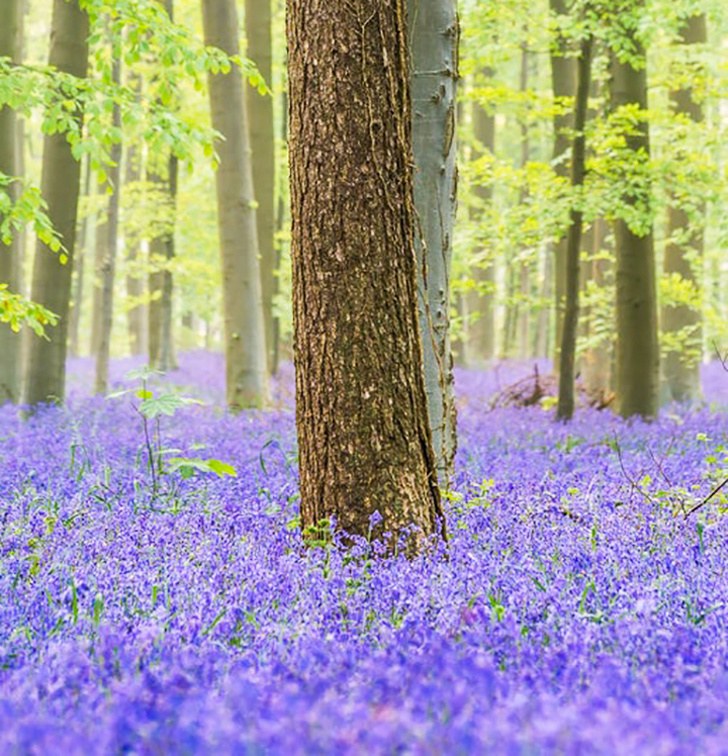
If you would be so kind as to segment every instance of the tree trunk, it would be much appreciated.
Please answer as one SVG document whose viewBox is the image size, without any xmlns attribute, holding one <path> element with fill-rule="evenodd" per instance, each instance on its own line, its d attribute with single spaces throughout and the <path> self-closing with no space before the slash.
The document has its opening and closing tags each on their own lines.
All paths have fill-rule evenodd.
<svg viewBox="0 0 728 756">
<path fill-rule="evenodd" d="M 0 323 L 0 404 L 19 401 L 21 388 L 20 377 L 21 348 L 22 340 L 21 333 L 15 333 L 7 323 Z M 9 106 L 0 107 L 0 172 L 9 177 L 15 177 L 19 175 L 17 124 L 15 113 Z M 7 0 L 0 12 L 0 56 L 7 56 L 14 62 L 20 62 L 20 28 L 22 21 L 21 0 Z M 7 283 L 11 292 L 18 293 L 20 280 L 20 239 L 15 231 L 13 238 L 8 246 L 0 242 L 0 283 Z M 16 185 L 6 187 L 11 197 L 17 197 Z"/>
<path fill-rule="evenodd" d="M 576 65 L 573 57 L 568 57 L 569 47 L 568 37 L 558 28 L 552 41 L 550 59 L 553 95 L 556 101 L 574 97 L 576 89 Z M 566 289 L 566 253 L 567 239 L 565 235 L 554 243 L 554 295 L 556 324 L 554 366 L 559 364 L 559 351 L 562 341 L 561 331 L 563 323 Z M 564 113 L 557 113 L 553 119 L 554 142 L 553 151 L 553 166 L 557 177 L 567 180 L 569 176 L 568 150 L 572 147 L 569 133 L 572 123 L 573 115 L 571 109 Z M 567 0 L 549 0 L 550 11 L 554 18 L 569 15 L 569 6 Z"/>
<path fill-rule="evenodd" d="M 528 260 L 529 252 L 525 248 L 522 252 L 524 259 L 518 264 L 517 273 L 518 281 L 514 288 L 518 290 L 520 297 L 520 305 L 518 309 L 518 317 L 514 326 L 518 347 L 518 355 L 525 360 L 530 357 L 529 345 L 531 300 L 530 291 L 530 264 Z M 529 87 L 529 70 L 531 56 L 525 41 L 521 49 L 521 54 L 519 90 L 525 97 Z M 528 123 L 524 120 L 520 120 L 521 152 L 520 164 L 524 172 L 530 158 L 530 143 Z M 520 193 L 520 204 L 525 205 L 528 194 L 527 188 L 523 186 Z M 524 26 L 524 36 L 527 35 L 528 27 Z"/>
<path fill-rule="evenodd" d="M 495 286 L 495 260 L 485 260 L 478 262 L 473 269 L 473 277 L 477 287 L 475 291 L 466 295 L 466 305 L 468 313 L 477 313 L 477 318 L 468 328 L 466 343 L 468 357 L 465 363 L 470 367 L 481 365 L 495 356 L 494 290 Z M 482 156 L 481 149 L 493 155 L 495 151 L 495 116 L 478 103 L 474 101 L 472 115 L 474 136 L 478 146 L 473 152 L 473 160 Z M 480 217 L 483 223 L 487 217 L 487 210 L 492 200 L 492 185 L 475 184 L 473 192 L 479 204 L 473 216 L 473 221 Z M 492 75 L 492 71 L 486 68 L 482 75 L 487 81 Z M 487 250 L 479 249 L 475 255 L 485 255 Z"/>
<path fill-rule="evenodd" d="M 82 312 L 85 278 L 85 264 L 90 246 L 91 228 L 91 221 L 88 208 L 79 223 L 77 231 L 76 247 L 72 275 L 72 299 L 69 314 L 68 350 L 70 356 L 75 357 L 81 355 L 80 338 L 80 324 Z M 83 188 L 79 200 L 83 199 L 90 200 L 92 171 L 90 158 L 88 154 L 83 160 L 81 170 Z"/>
<path fill-rule="evenodd" d="M 268 399 L 268 382 L 264 323 L 251 155 L 249 142 L 247 109 L 241 73 L 236 68 L 227 74 L 209 74 L 212 126 L 226 138 L 216 144 L 220 160 L 216 175 L 219 229 L 223 277 L 227 403 L 232 410 L 265 404 Z M 230 55 L 239 55 L 237 12 L 234 0 L 203 0 L 203 20 L 206 43 L 220 48 Z"/>
<path fill-rule="evenodd" d="M 701 388 L 699 371 L 702 348 L 702 316 L 700 311 L 686 304 L 664 305 L 662 311 L 662 329 L 664 333 L 688 332 L 684 350 L 667 352 L 663 366 L 664 376 L 670 398 L 676 401 L 695 401 L 701 397 Z M 704 203 L 697 208 L 697 218 L 691 219 L 685 209 L 678 204 L 679 200 L 673 196 L 668 211 L 668 242 L 665 249 L 663 269 L 666 276 L 677 275 L 697 288 L 699 271 L 703 256 L 704 246 L 703 228 L 705 208 Z M 676 114 L 686 116 L 696 124 L 705 120 L 702 105 L 694 100 L 692 88 L 686 87 L 670 92 L 670 100 Z M 681 43 L 686 45 L 703 44 L 707 41 L 706 18 L 701 14 L 686 19 L 680 33 Z"/>
<path fill-rule="evenodd" d="M 570 420 L 573 416 L 575 403 L 574 399 L 575 361 L 579 303 L 580 267 L 579 263 L 581 244 L 583 212 L 581 197 L 577 195 L 574 199 L 570 213 L 570 226 L 567 239 L 566 274 L 566 295 L 560 353 L 557 416 L 558 420 Z M 574 126 L 575 134 L 573 142 L 571 177 L 572 188 L 577 192 L 583 187 L 585 175 L 585 131 L 588 101 L 591 79 L 591 69 L 593 40 L 590 35 L 582 41 L 578 64 L 577 90 L 574 111 Z"/>
<path fill-rule="evenodd" d="M 141 256 L 140 245 L 138 239 L 126 239 L 126 264 L 127 268 L 126 283 L 126 292 L 131 304 L 127 312 L 127 329 L 129 340 L 129 347 L 131 355 L 142 355 L 148 353 L 148 328 L 147 319 L 148 305 L 134 302 L 140 302 L 145 292 L 144 279 L 138 272 L 137 268 Z M 132 145 L 127 152 L 125 180 L 125 185 L 132 185 L 139 181 L 141 175 L 139 162 L 140 158 L 137 148 Z"/>
<path fill-rule="evenodd" d="M 170 155 L 168 162 L 168 187 L 172 227 L 163 238 L 163 246 L 165 265 L 161 275 L 161 285 L 160 308 L 158 369 L 163 372 L 177 368 L 174 348 L 173 327 L 173 307 L 174 279 L 171 266 L 175 256 L 175 244 L 176 208 L 178 185 L 178 158 L 174 155 Z"/>
<path fill-rule="evenodd" d="M 599 313 L 589 310 L 583 314 L 587 321 L 585 335 L 594 345 L 587 348 L 581 361 L 581 371 L 585 388 L 593 397 L 600 396 L 606 399 L 610 392 L 612 378 L 611 371 L 613 356 L 611 336 L 602 335 L 596 343 L 597 333 L 594 328 L 595 317 L 604 317 L 604 313 Z M 589 251 L 592 259 L 588 262 L 588 274 L 585 278 L 584 285 L 590 280 L 596 289 L 601 289 L 610 285 L 613 275 L 611 261 L 603 256 L 607 245 L 608 223 L 602 218 L 595 218 L 588 232 L 585 246 Z M 613 322 L 613 313 L 610 308 L 609 323 Z"/>
<path fill-rule="evenodd" d="M 418 308 L 423 347 L 424 372 L 429 416 L 441 487 L 446 488 L 452 473 L 457 442 L 449 316 L 450 304 L 450 276 L 457 182 L 455 120 L 459 28 L 455 0 L 408 0 L 408 34 L 411 54 L 412 136 L 414 155 L 415 246 L 418 264 Z"/>
<path fill-rule="evenodd" d="M 111 164 L 107 170 L 107 185 L 112 193 L 108 197 L 106 222 L 104 228 L 106 233 L 105 252 L 101 270 L 101 300 L 98 349 L 96 353 L 96 368 L 94 392 L 101 395 L 108 393 L 108 380 L 111 336 L 112 332 L 115 272 L 118 238 L 119 210 L 121 183 L 121 174 L 120 167 L 122 155 L 122 146 L 119 141 L 112 145 L 110 154 Z M 112 63 L 112 81 L 118 85 L 121 80 L 121 61 L 117 58 Z M 114 103 L 112 117 L 112 129 L 121 130 L 121 117 L 119 105 Z"/>
<path fill-rule="evenodd" d="M 615 387 L 619 414 L 625 417 L 636 415 L 653 416 L 657 413 L 657 389 L 659 366 L 656 301 L 654 245 L 650 220 L 646 228 L 628 224 L 622 217 L 615 221 L 616 279 L 616 317 L 617 331 Z M 644 47 L 638 37 L 631 29 L 626 29 L 632 54 L 629 60 L 621 61 L 612 53 L 612 105 L 614 109 L 627 106 L 637 106 L 643 113 L 647 107 L 647 82 Z M 646 117 L 640 117 L 624 137 L 626 148 L 632 155 L 633 188 L 623 195 L 622 201 L 631 216 L 645 218 L 651 211 L 651 188 L 649 184 L 649 129 Z M 631 63 L 637 58 L 643 63 L 636 69 Z"/>
<path fill-rule="evenodd" d="M 362 537 L 391 533 L 390 550 L 396 550 L 400 536 L 408 536 L 408 552 L 424 544 L 424 536 L 440 531 L 443 524 L 436 464 L 428 418 L 417 307 L 408 46 L 404 0 L 352 0 L 343 6 L 326 0 L 287 0 L 290 100 L 290 159 L 297 424 L 298 429 L 302 528 L 310 538 L 325 521 L 335 518 L 337 529 Z"/>
<path fill-rule="evenodd" d="M 62 402 L 65 394 L 65 370 L 71 278 L 80 180 L 80 164 L 74 159 L 70 145 L 64 134 L 45 135 L 44 142 L 41 187 L 43 196 L 48 205 L 49 216 L 60 235 L 68 258 L 65 264 L 61 255 L 54 253 L 40 240 L 37 245 L 33 271 L 31 298 L 60 316 L 58 325 L 49 331 L 49 340 L 37 338 L 31 340 L 29 345 L 25 400 L 30 406 L 44 402 Z M 82 78 L 86 76 L 88 57 L 88 16 L 80 7 L 78 0 L 54 0 L 49 63 L 60 71 Z M 84 115 L 78 111 L 74 115 L 80 121 Z"/>
<path fill-rule="evenodd" d="M 275 231 L 275 152 L 273 101 L 272 95 L 262 95 L 252 85 L 246 88 L 251 140 L 253 184 L 257 203 L 256 219 L 261 280 L 263 313 L 265 325 L 265 340 L 269 373 L 274 373 L 277 362 L 274 357 L 276 334 L 276 318 L 274 314 L 273 301 L 278 289 L 276 253 L 274 241 Z M 272 82 L 271 0 L 245 0 L 245 25 L 248 44 L 247 55 L 255 64 L 269 86 Z"/>
</svg>

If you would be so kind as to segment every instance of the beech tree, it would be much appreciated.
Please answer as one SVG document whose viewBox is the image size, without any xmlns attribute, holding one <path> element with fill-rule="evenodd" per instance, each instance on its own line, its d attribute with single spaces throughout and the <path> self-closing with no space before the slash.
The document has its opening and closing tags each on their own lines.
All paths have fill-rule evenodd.
<svg viewBox="0 0 728 756">
<path fill-rule="evenodd" d="M 677 401 L 696 400 L 701 394 L 699 369 L 702 349 L 702 317 L 699 306 L 685 302 L 665 302 L 662 307 L 661 320 L 663 336 L 683 336 L 679 349 L 671 349 L 666 353 L 663 369 L 669 397 Z M 674 276 L 684 285 L 688 285 L 695 296 L 700 286 L 700 267 L 703 261 L 705 200 L 694 196 L 683 202 L 673 194 L 668 212 L 668 240 L 664 252 L 663 271 L 666 276 Z M 689 83 L 672 89 L 669 98 L 676 115 L 697 124 L 704 122 L 704 109 Z M 701 45 L 707 42 L 706 18 L 703 13 L 685 18 L 678 33 L 681 45 Z"/>
<path fill-rule="evenodd" d="M 615 221 L 616 283 L 616 364 L 615 386 L 619 413 L 626 418 L 633 415 L 654 416 L 657 411 L 657 389 L 659 366 L 655 262 L 652 222 L 652 193 L 649 174 L 650 147 L 647 114 L 647 81 L 645 48 L 638 32 L 644 0 L 622 0 L 610 9 L 609 21 L 617 30 L 618 46 L 611 53 L 611 102 L 615 120 L 624 119 L 623 137 L 624 145 L 623 164 L 629 167 L 629 174 L 623 185 L 621 201 L 624 209 Z"/>
<path fill-rule="evenodd" d="M 440 481 L 444 488 L 452 472 L 456 447 L 456 413 L 454 399 L 450 329 L 450 278 L 457 181 L 455 126 L 456 89 L 458 74 L 458 44 L 459 30 L 455 0 L 408 0 L 409 35 L 411 52 L 412 132 L 415 167 L 414 171 L 415 235 L 417 258 L 419 319 L 422 337 L 425 382 L 428 404 L 428 411 Z"/>
<path fill-rule="evenodd" d="M 20 387 L 20 335 L 12 330 L 9 323 L 0 322 L 0 404 L 9 401 L 14 402 L 19 399 Z M 14 111 L 8 106 L 0 107 L 0 173 L 10 180 L 18 176 L 19 161 L 17 157 L 16 120 Z M 21 7 L 21 0 L 7 0 L 0 11 L 0 56 L 6 56 L 15 62 L 19 62 L 19 52 L 20 26 L 22 18 Z M 19 279 L 19 237 L 15 233 L 7 245 L 0 238 L 0 283 L 6 283 L 11 291 L 17 291 Z M 0 185 L 0 189 L 8 192 L 11 197 L 18 195 L 12 183 L 4 186 Z"/>
<path fill-rule="evenodd" d="M 244 95 L 242 74 L 238 68 L 209 75 L 209 90 L 213 127 L 225 137 L 216 146 L 220 161 L 216 174 L 219 230 L 223 278 L 227 404 L 232 409 L 264 405 L 268 399 L 268 383 L 254 192 L 248 128 L 247 105 Z M 239 56 L 238 21 L 235 0 L 202 0 L 205 41 L 232 56 Z"/>
<path fill-rule="evenodd" d="M 277 289 L 275 237 L 275 144 L 273 99 L 270 93 L 261 93 L 252 83 L 246 89 L 252 159 L 253 183 L 257 205 L 256 212 L 257 234 L 261 276 L 261 288 L 268 367 L 270 372 L 275 372 L 275 352 L 276 330 L 273 302 Z M 272 59 L 271 0 L 245 0 L 245 24 L 247 43 L 247 55 L 253 62 L 269 87 L 272 81 Z"/>
<path fill-rule="evenodd" d="M 296 421 L 298 430 L 302 528 L 308 536 L 334 517 L 338 529 L 358 536 L 393 534 L 395 540 L 414 526 L 417 534 L 408 540 L 411 549 L 442 527 L 442 513 L 424 384 L 416 295 L 409 62 L 405 0 L 355 0 L 340 5 L 326 0 L 287 0 L 287 28 L 290 99 L 290 170 L 296 382 Z"/>
<path fill-rule="evenodd" d="M 65 250 L 60 254 L 53 252 L 43 240 L 39 238 L 33 265 L 31 299 L 47 308 L 59 317 L 58 325 L 49 333 L 48 339 L 34 338 L 29 341 L 25 387 L 25 401 L 32 406 L 45 402 L 62 402 L 65 394 L 65 370 L 69 304 L 71 293 L 71 280 L 80 179 L 80 163 L 73 157 L 71 145 L 65 134 L 57 132 L 44 136 L 41 189 L 48 206 L 48 214 L 60 236 Z M 50 65 L 77 78 L 85 78 L 88 64 L 88 16 L 76 0 L 54 0 L 51 26 Z M 72 116 L 80 122 L 83 117 L 83 112 L 77 107 Z"/>
</svg>

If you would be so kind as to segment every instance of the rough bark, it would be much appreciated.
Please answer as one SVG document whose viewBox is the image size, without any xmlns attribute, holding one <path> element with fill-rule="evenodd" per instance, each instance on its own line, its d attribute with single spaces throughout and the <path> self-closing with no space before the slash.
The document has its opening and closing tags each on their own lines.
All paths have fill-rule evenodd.
<svg viewBox="0 0 728 756">
<path fill-rule="evenodd" d="M 25 389 L 25 400 L 30 406 L 45 402 L 62 402 L 65 394 L 65 368 L 67 345 L 68 319 L 80 178 L 80 165 L 74 158 L 65 135 L 56 133 L 44 137 L 41 190 L 48 207 L 49 216 L 60 235 L 68 257 L 66 264 L 42 242 L 38 242 L 34 261 L 31 294 L 31 298 L 60 316 L 58 325 L 48 331 L 49 340 L 35 338 L 30 341 Z M 54 0 L 53 9 L 49 63 L 59 70 L 81 78 L 86 76 L 88 57 L 88 16 L 81 9 L 77 0 Z M 80 121 L 84 115 L 76 110 L 75 117 Z"/>
<path fill-rule="evenodd" d="M 559 368 L 559 385 L 557 411 L 557 418 L 561 420 L 569 420 L 573 417 L 575 402 L 574 395 L 575 361 L 579 306 L 580 267 L 579 263 L 581 244 L 583 213 L 581 198 L 576 197 L 577 204 L 572 206 L 570 213 L 570 225 L 567 237 L 565 309 L 563 321 Z M 589 36 L 582 41 L 578 63 L 577 88 L 574 111 L 574 127 L 575 133 L 572 152 L 571 181 L 572 188 L 578 192 L 583 186 L 585 175 L 585 133 L 588 99 L 591 80 L 592 38 Z"/>
<path fill-rule="evenodd" d="M 0 322 L 0 404 L 7 402 L 17 402 L 20 397 L 21 384 L 20 380 L 21 344 L 21 335 L 12 331 L 8 324 Z M 9 106 L 0 107 L 0 172 L 10 177 L 19 176 L 18 144 L 17 139 L 17 123 L 14 111 Z M 6 56 L 15 62 L 20 62 L 20 29 L 22 18 L 21 0 L 7 0 L 0 11 L 0 56 Z M 8 246 L 0 242 L 0 283 L 7 283 L 10 291 L 18 293 L 20 280 L 20 240 L 16 234 Z M 6 188 L 12 196 L 18 196 L 14 185 Z"/>
<path fill-rule="evenodd" d="M 565 35 L 557 29 L 552 40 L 550 59 L 553 97 L 561 104 L 564 99 L 574 97 L 576 89 L 576 64 L 573 57 L 568 57 L 570 43 Z M 558 364 L 558 351 L 562 343 L 561 333 L 564 312 L 566 288 L 566 250 L 567 240 L 565 235 L 554 243 L 554 296 L 556 323 L 556 334 L 554 344 L 556 351 L 554 365 Z M 573 119 L 573 110 L 569 109 L 564 113 L 557 113 L 553 119 L 554 144 L 553 149 L 553 165 L 556 175 L 564 180 L 568 180 L 570 171 L 568 155 L 571 144 L 569 133 Z M 569 6 L 567 0 L 549 0 L 551 14 L 555 17 L 569 15 Z"/>
<path fill-rule="evenodd" d="M 268 380 L 255 205 L 249 137 L 247 108 L 241 73 L 237 68 L 226 74 L 210 74 L 209 79 L 212 126 L 226 138 L 215 145 L 220 159 L 216 175 L 219 231 L 223 277 L 227 402 L 230 409 L 264 405 L 268 399 Z M 231 55 L 239 55 L 237 12 L 234 0 L 203 0 L 203 20 L 206 43 L 220 48 Z"/>
<path fill-rule="evenodd" d="M 618 218 L 615 223 L 616 281 L 616 316 L 617 332 L 615 386 L 618 411 L 624 417 L 639 415 L 647 417 L 654 416 L 657 411 L 657 389 L 659 369 L 654 246 L 652 231 L 637 231 L 622 218 Z M 613 53 L 611 62 L 612 86 L 611 98 L 613 109 L 636 104 L 642 112 L 647 109 L 647 83 L 644 48 L 636 33 L 626 28 L 634 59 L 621 61 Z M 626 148 L 634 154 L 632 171 L 649 171 L 649 130 L 646 118 L 641 118 L 625 137 Z M 632 182 L 634 188 L 627 188 L 622 198 L 623 204 L 638 214 L 649 214 L 651 203 L 649 181 L 645 175 Z M 631 62 L 639 58 L 643 64 L 635 68 Z"/>
<path fill-rule="evenodd" d="M 111 163 L 107 170 L 108 189 L 112 191 L 108 196 L 107 209 L 105 251 L 101 269 L 101 299 L 98 348 L 96 354 L 96 366 L 94 390 L 96 394 L 106 394 L 108 390 L 108 381 L 110 350 L 113 320 L 114 289 L 118 240 L 119 210 L 121 183 L 121 172 L 120 167 L 122 155 L 122 144 L 118 142 L 112 145 L 110 153 Z M 121 116 L 119 104 L 114 104 L 112 115 L 112 128 L 121 129 Z M 121 62 L 117 58 L 112 65 L 112 80 L 118 84 L 121 80 Z"/>
<path fill-rule="evenodd" d="M 701 388 L 699 371 L 702 346 L 702 317 L 700 311 L 685 304 L 662 306 L 662 329 L 664 333 L 682 332 L 688 334 L 685 347 L 695 354 L 686 358 L 684 354 L 674 351 L 668 352 L 664 360 L 663 371 L 669 397 L 676 401 L 695 401 L 701 397 Z M 699 286 L 698 275 L 704 248 L 703 220 L 705 209 L 704 203 L 697 208 L 698 219 L 690 217 L 686 209 L 678 204 L 679 200 L 673 197 L 668 210 L 668 242 L 664 252 L 663 270 L 666 276 L 676 274 L 684 281 Z M 691 87 L 683 87 L 670 92 L 670 101 L 675 113 L 688 118 L 695 123 L 701 123 L 704 119 L 703 106 L 694 99 Z M 704 44 L 707 40 L 706 19 L 704 15 L 695 15 L 685 20 L 680 32 L 680 42 L 685 45 Z"/>
<path fill-rule="evenodd" d="M 256 88 L 249 86 L 246 89 L 249 118 L 253 181 L 257 204 L 256 217 L 266 349 L 269 373 L 275 373 L 276 361 L 275 356 L 276 326 L 273 303 L 278 287 L 276 251 L 274 242 L 275 232 L 275 152 L 273 102 L 272 95 L 261 95 Z M 245 0 L 245 24 L 247 43 L 247 55 L 255 64 L 269 86 L 272 81 L 271 0 Z"/>
<path fill-rule="evenodd" d="M 290 102 L 290 161 L 297 424 L 298 428 L 302 527 L 308 535 L 324 521 L 335 517 L 337 529 L 362 537 L 392 533 L 394 541 L 415 528 L 407 543 L 410 550 L 422 545 L 424 536 L 441 530 L 442 513 L 424 383 L 417 305 L 408 48 L 405 0 L 353 0 L 342 6 L 326 0 L 287 0 Z M 374 527 L 370 518 L 377 511 L 382 520 Z"/>
<path fill-rule="evenodd" d="M 418 264 L 418 305 L 423 347 L 423 360 L 429 417 L 441 486 L 447 487 L 453 468 L 457 441 L 450 333 L 450 276 L 457 181 L 455 126 L 459 28 L 455 0 L 408 0 L 408 31 L 411 55 L 412 131 L 414 158 L 415 241 Z"/>
</svg>

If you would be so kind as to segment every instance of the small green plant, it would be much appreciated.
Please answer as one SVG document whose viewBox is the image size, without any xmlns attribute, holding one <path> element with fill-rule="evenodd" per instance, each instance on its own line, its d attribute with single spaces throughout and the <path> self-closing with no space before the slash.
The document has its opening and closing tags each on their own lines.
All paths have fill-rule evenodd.
<svg viewBox="0 0 728 756">
<path fill-rule="evenodd" d="M 164 448 L 162 444 L 161 421 L 162 416 L 173 416 L 181 407 L 193 404 L 204 404 L 201 400 L 172 393 L 163 393 L 155 394 L 149 385 L 150 380 L 161 373 L 146 366 L 126 373 L 126 380 L 139 380 L 141 385 L 134 389 L 127 389 L 109 394 L 109 399 L 131 394 L 140 401 L 132 404 L 141 418 L 147 467 L 150 474 L 152 500 L 156 499 L 160 491 L 163 476 L 176 473 L 183 478 L 190 478 L 197 472 L 210 472 L 220 477 L 237 475 L 236 469 L 231 465 L 217 459 L 204 459 L 181 456 L 170 456 L 179 453 L 181 449 Z"/>
</svg>

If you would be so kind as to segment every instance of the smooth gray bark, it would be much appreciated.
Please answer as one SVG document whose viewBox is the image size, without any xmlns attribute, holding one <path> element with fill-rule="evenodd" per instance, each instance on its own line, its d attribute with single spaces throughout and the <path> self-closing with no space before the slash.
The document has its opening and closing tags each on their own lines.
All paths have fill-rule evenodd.
<svg viewBox="0 0 728 756">
<path fill-rule="evenodd" d="M 273 375 L 277 366 L 275 350 L 277 324 L 273 304 L 278 287 L 276 252 L 274 243 L 275 231 L 275 146 L 273 99 L 271 95 L 262 95 L 251 85 L 246 90 L 249 118 L 253 181 L 257 203 L 256 218 L 261 275 L 262 304 L 265 323 L 265 337 L 269 372 Z M 271 0 L 245 0 L 245 24 L 248 56 L 255 64 L 268 85 L 272 86 L 272 61 Z"/>
<path fill-rule="evenodd" d="M 654 244 L 651 224 L 648 229 L 636 228 L 623 218 L 615 220 L 616 282 L 616 313 L 617 331 L 615 385 L 618 410 L 623 417 L 635 415 L 650 417 L 656 415 L 659 366 Z M 626 30 L 634 56 L 642 61 L 633 65 L 633 59 L 621 61 L 612 53 L 612 107 L 637 106 L 643 114 L 647 108 L 647 79 L 644 47 L 634 30 Z M 637 188 L 626 187 L 622 199 L 627 215 L 645 215 L 651 212 L 651 189 L 648 175 L 650 147 L 648 121 L 644 114 L 624 137 L 626 148 L 633 155 L 631 170 L 638 174 L 632 181 Z"/>
<path fill-rule="evenodd" d="M 241 72 L 234 67 L 228 74 L 209 74 L 209 85 L 212 126 L 226 138 L 216 144 L 220 162 L 216 173 L 218 216 L 222 269 L 224 310 L 227 404 L 233 410 L 266 404 L 269 394 L 255 204 L 247 110 Z M 230 55 L 239 55 L 238 22 L 235 0 L 202 0 L 205 43 L 221 49 Z"/>
<path fill-rule="evenodd" d="M 21 335 L 12 331 L 8 323 L 0 323 L 0 404 L 8 401 L 15 402 L 20 398 L 20 387 Z M 15 177 L 19 175 L 17 124 L 15 112 L 6 105 L 0 109 L 0 172 L 9 177 Z M 20 29 L 22 21 L 21 0 L 5 0 L 0 11 L 0 56 L 6 56 L 19 63 L 20 55 Z M 20 279 L 20 237 L 16 234 L 8 246 L 0 242 L 0 283 L 7 283 L 10 291 L 18 293 Z M 17 196 L 15 186 L 7 187 L 12 196 Z"/>
<path fill-rule="evenodd" d="M 67 348 L 68 319 L 80 178 L 80 165 L 75 159 L 65 135 L 56 133 L 44 137 L 41 190 L 48 207 L 49 216 L 60 235 L 68 257 L 66 264 L 42 242 L 38 242 L 34 261 L 31 294 L 31 299 L 43 305 L 59 316 L 58 326 L 48 330 L 49 340 L 34 338 L 29 342 L 25 390 L 25 401 L 32 406 L 45 402 L 63 402 L 65 394 L 65 368 Z M 53 9 L 49 63 L 59 70 L 80 78 L 85 78 L 88 64 L 88 16 L 79 6 L 78 0 L 54 0 Z M 84 115 L 78 110 L 73 116 L 81 121 Z"/>
<path fill-rule="evenodd" d="M 663 363 L 663 370 L 666 387 L 669 398 L 676 401 L 697 401 L 702 395 L 699 370 L 702 347 L 702 313 L 686 304 L 663 305 L 662 312 L 662 333 L 682 332 L 686 334 L 685 346 L 691 354 L 686 355 L 675 351 L 668 352 Z M 668 242 L 665 249 L 662 271 L 668 276 L 677 274 L 682 280 L 698 286 L 700 270 L 704 249 L 704 203 L 698 206 L 696 216 L 691 218 L 685 207 L 681 206 L 677 197 L 672 196 L 668 213 Z M 685 86 L 670 92 L 670 101 L 675 113 L 687 118 L 696 123 L 701 123 L 704 119 L 703 105 L 694 98 L 692 88 Z M 686 18 L 680 31 L 680 42 L 684 45 L 703 45 L 707 40 L 706 16 L 701 14 Z"/>
<path fill-rule="evenodd" d="M 113 317 L 114 290 L 118 236 L 120 192 L 121 188 L 121 169 L 122 147 L 121 143 L 114 143 L 111 149 L 111 165 L 107 168 L 108 182 L 111 193 L 108 197 L 107 209 L 105 251 L 101 269 L 101 300 L 98 349 L 96 353 L 95 394 L 106 394 L 108 390 L 108 376 Z M 119 105 L 113 105 L 112 128 L 121 129 L 121 117 Z M 121 63 L 118 59 L 113 61 L 112 80 L 118 84 L 121 79 Z"/>
<path fill-rule="evenodd" d="M 458 46 L 459 28 L 455 0 L 408 0 L 408 33 L 411 51 L 412 133 L 415 168 L 414 174 L 415 232 L 418 267 L 418 295 L 420 327 L 422 334 L 424 370 L 429 414 L 440 484 L 446 488 L 452 472 L 457 441 L 449 321 L 450 297 L 450 272 L 457 183 L 455 125 L 456 119 L 456 88 L 458 76 Z"/>
</svg>

